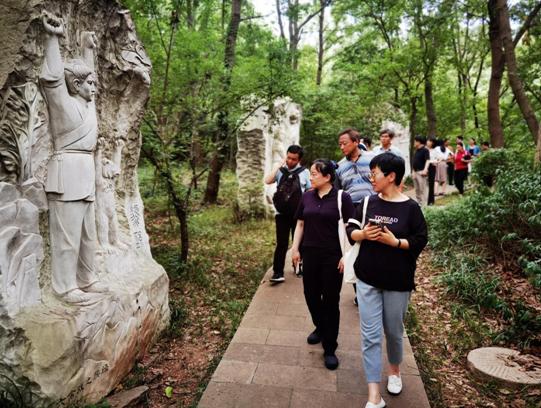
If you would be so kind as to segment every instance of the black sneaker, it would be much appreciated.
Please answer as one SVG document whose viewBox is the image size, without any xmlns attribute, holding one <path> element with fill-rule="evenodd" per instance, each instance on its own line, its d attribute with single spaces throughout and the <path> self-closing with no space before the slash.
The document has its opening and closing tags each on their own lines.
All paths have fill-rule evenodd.
<svg viewBox="0 0 541 408">
<path fill-rule="evenodd" d="M 321 338 L 319 334 L 318 335 L 317 330 L 314 330 L 307 338 L 307 343 L 312 345 L 317 344 L 321 342 Z"/>
<path fill-rule="evenodd" d="M 339 361 L 335 354 L 327 354 L 329 355 L 324 355 L 324 363 L 326 368 L 330 370 L 336 370 L 339 365 Z"/>
<path fill-rule="evenodd" d="M 270 281 L 276 283 L 280 283 L 285 281 L 283 274 L 274 273 L 272 277 L 271 276 Z"/>
</svg>

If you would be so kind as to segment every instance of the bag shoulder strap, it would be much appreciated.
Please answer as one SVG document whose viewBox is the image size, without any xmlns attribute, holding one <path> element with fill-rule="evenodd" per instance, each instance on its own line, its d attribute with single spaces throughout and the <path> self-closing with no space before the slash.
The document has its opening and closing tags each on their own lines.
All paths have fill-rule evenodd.
<svg viewBox="0 0 541 408">
<path fill-rule="evenodd" d="M 343 191 L 341 188 L 339 191 L 338 189 L 337 201 L 338 205 L 339 215 L 340 219 L 343 219 L 342 210 L 342 195 Z"/>
<path fill-rule="evenodd" d="M 363 229 L 365 225 L 367 208 L 369 199 L 369 195 L 365 196 L 363 204 L 363 214 L 361 224 L 361 229 Z"/>
</svg>

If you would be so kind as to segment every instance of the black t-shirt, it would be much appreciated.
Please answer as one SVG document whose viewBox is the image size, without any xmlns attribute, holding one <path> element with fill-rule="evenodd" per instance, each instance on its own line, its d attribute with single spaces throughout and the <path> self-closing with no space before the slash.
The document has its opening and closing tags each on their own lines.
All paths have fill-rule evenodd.
<svg viewBox="0 0 541 408">
<path fill-rule="evenodd" d="M 329 193 L 320 198 L 316 189 L 305 192 L 302 197 L 302 200 L 297 211 L 296 218 L 304 221 L 304 230 L 302 243 L 302 247 L 312 247 L 321 248 L 333 253 L 341 253 L 338 231 L 339 212 L 337 198 L 337 189 L 333 187 Z M 342 214 L 345 224 L 354 214 L 354 207 L 350 195 L 344 191 L 342 194 Z"/>
<path fill-rule="evenodd" d="M 425 147 L 422 147 L 418 149 L 417 148 L 414 154 L 412 166 L 414 171 L 421 171 L 425 168 L 426 161 L 430 159 L 430 154 L 429 150 Z"/>
<path fill-rule="evenodd" d="M 367 208 L 366 222 L 373 218 L 378 219 L 389 228 L 396 238 L 405 239 L 409 242 L 409 250 L 401 249 L 374 241 L 366 240 L 361 241 L 358 257 L 354 264 L 356 276 L 364 282 L 379 289 L 397 291 L 410 291 L 414 289 L 414 276 L 417 258 L 427 243 L 427 226 L 422 212 L 418 204 L 412 199 L 402 202 L 392 202 L 383 200 L 377 195 L 372 195 L 369 200 Z M 359 226 L 351 222 L 347 227 L 348 236 L 351 243 L 351 232 L 359 228 Z M 361 223 L 363 209 L 361 205 L 356 211 L 356 219 Z"/>
</svg>

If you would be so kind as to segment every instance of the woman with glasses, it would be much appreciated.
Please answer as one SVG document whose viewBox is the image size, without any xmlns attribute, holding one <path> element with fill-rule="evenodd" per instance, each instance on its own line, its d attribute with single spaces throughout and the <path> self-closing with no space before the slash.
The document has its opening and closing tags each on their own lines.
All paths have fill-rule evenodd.
<svg viewBox="0 0 541 408">
<path fill-rule="evenodd" d="M 347 232 L 351 242 L 356 241 L 361 242 L 358 256 L 354 264 L 355 273 L 357 277 L 357 295 L 361 325 L 363 360 L 364 369 L 368 384 L 368 401 L 365 408 L 384 408 L 385 404 L 380 392 L 380 386 L 382 367 L 382 327 L 386 337 L 386 344 L 389 367 L 387 389 L 389 394 L 396 395 L 402 391 L 402 382 L 399 366 L 402 360 L 403 352 L 402 338 L 404 329 L 403 322 L 410 298 L 410 294 L 414 287 L 414 276 L 417 258 L 427 243 L 427 226 L 419 205 L 401 192 L 399 188 L 405 171 L 405 163 L 403 159 L 391 153 L 384 153 L 373 158 L 370 163 L 372 187 L 377 194 L 370 196 L 366 210 L 365 225 L 361 230 L 361 221 L 363 217 L 363 207 L 358 208 L 354 219 L 348 221 Z"/>
<path fill-rule="evenodd" d="M 333 370 L 337 368 L 339 364 L 335 351 L 338 345 L 337 341 L 340 316 L 339 303 L 343 272 L 342 256 L 338 231 L 339 216 L 338 201 L 338 191 L 333 185 L 335 175 L 336 163 L 325 159 L 316 159 L 310 169 L 310 183 L 313 189 L 304 193 L 296 215 L 297 220 L 292 251 L 292 259 L 294 266 L 298 266 L 302 254 L 303 268 L 303 282 L 305 299 L 316 329 L 307 337 L 308 344 L 316 344 L 321 342 L 324 350 L 324 364 L 328 369 Z M 348 193 L 342 191 L 342 215 L 345 222 L 354 215 L 354 206 Z"/>
</svg>

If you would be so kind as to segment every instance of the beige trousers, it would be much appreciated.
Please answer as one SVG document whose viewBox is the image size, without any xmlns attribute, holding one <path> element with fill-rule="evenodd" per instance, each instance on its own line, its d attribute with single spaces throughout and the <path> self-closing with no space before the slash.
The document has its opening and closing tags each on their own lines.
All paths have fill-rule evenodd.
<svg viewBox="0 0 541 408">
<path fill-rule="evenodd" d="M 414 185 L 415 191 L 416 200 L 421 207 L 427 205 L 428 195 L 428 189 L 427 176 L 423 176 L 417 171 L 412 171 L 412 177 Z"/>
</svg>

